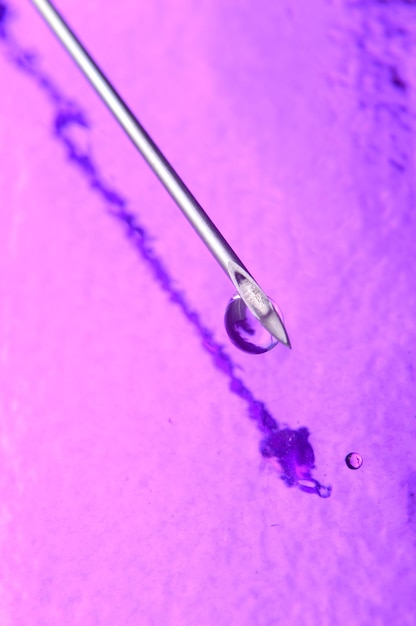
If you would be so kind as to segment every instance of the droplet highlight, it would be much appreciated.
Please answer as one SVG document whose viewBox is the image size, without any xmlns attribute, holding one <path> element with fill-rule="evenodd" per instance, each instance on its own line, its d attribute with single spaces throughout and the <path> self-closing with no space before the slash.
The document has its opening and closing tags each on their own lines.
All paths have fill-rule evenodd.
<svg viewBox="0 0 416 626">
<path fill-rule="evenodd" d="M 362 457 L 359 453 L 355 452 L 351 452 L 346 456 L 345 460 L 347 467 L 353 470 L 357 470 L 358 469 L 362 466 L 363 462 L 363 458 Z"/>
<path fill-rule="evenodd" d="M 248 353 L 255 354 L 261 354 L 270 350 L 280 342 L 266 330 L 261 323 L 248 308 L 239 294 L 236 294 L 228 303 L 225 314 L 225 327 L 228 335 L 232 343 L 240 349 Z"/>
</svg>

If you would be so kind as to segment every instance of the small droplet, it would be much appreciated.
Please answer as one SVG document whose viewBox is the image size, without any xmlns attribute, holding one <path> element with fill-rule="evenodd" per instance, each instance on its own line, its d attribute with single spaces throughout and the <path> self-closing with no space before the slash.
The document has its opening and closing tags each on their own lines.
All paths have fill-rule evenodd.
<svg viewBox="0 0 416 626">
<path fill-rule="evenodd" d="M 227 333 L 232 343 L 243 351 L 253 354 L 261 354 L 270 350 L 279 343 L 277 339 L 270 334 L 262 325 L 258 319 L 252 314 L 238 293 L 228 303 L 225 314 L 225 325 Z M 272 305 L 278 310 L 275 304 Z M 279 315 L 282 316 L 279 310 Z"/>
<path fill-rule="evenodd" d="M 362 466 L 363 462 L 361 455 L 355 452 L 351 452 L 346 456 L 345 461 L 348 467 L 355 470 L 358 469 Z"/>
</svg>

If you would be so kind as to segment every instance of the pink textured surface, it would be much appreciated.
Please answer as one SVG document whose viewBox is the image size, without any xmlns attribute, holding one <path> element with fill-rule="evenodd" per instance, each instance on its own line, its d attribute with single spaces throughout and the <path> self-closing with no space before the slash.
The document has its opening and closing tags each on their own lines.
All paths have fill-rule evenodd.
<svg viewBox="0 0 416 626">
<path fill-rule="evenodd" d="M 222 323 L 223 308 L 231 294 L 230 284 L 30 4 L 19 0 L 9 5 L 15 18 L 4 19 L 0 48 L 0 543 L 0 626 L 100 624 L 238 626 L 370 624 L 412 626 L 414 617 L 416 505 L 415 274 L 415 65 L 416 18 L 412 2 L 234 2 L 230 0 L 103 4 L 95 1 L 63 0 L 59 8 L 258 280 L 283 309 L 294 351 L 279 348 L 262 357 L 245 356 L 228 343 Z M 230 392 L 227 376 L 213 364 L 194 327 L 165 293 L 105 203 L 66 152 L 53 130 L 61 105 L 53 103 L 37 77 L 45 75 L 88 114 L 89 128 L 70 123 L 66 135 L 91 155 L 108 186 L 119 191 L 153 239 L 154 249 L 203 323 L 225 347 L 245 383 L 282 425 L 309 428 L 316 457 L 315 477 L 334 488 L 328 500 L 287 488 L 258 452 L 259 436 L 240 397 Z M 40 74 L 34 76 L 15 62 L 17 50 L 34 50 Z M 345 466 L 344 456 L 354 449 L 364 457 L 363 467 L 354 473 Z"/>
</svg>

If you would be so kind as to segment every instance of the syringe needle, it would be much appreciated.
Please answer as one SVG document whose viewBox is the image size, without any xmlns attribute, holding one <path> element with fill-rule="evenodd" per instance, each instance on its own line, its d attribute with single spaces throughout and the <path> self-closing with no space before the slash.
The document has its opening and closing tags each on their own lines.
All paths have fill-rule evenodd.
<svg viewBox="0 0 416 626">
<path fill-rule="evenodd" d="M 69 27 L 54 6 L 47 0 L 31 0 L 94 88 L 162 183 L 205 244 L 232 281 L 244 303 L 259 322 L 277 341 L 291 348 L 290 342 L 282 320 L 272 303 L 254 279 L 193 195 L 170 164 L 152 139 Z"/>
</svg>

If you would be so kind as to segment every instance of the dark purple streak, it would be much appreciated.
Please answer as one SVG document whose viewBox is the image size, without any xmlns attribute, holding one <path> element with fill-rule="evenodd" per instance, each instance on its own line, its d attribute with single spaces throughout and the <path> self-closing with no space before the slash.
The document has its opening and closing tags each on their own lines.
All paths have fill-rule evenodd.
<svg viewBox="0 0 416 626">
<path fill-rule="evenodd" d="M 264 436 L 260 444 L 260 452 L 264 458 L 274 460 L 279 469 L 282 479 L 288 487 L 297 486 L 303 491 L 316 494 L 322 497 L 330 497 L 332 487 L 322 485 L 312 477 L 311 471 L 314 467 L 314 453 L 309 440 L 309 430 L 305 427 L 294 430 L 288 428 L 280 429 L 277 421 L 269 412 L 264 403 L 256 399 L 250 390 L 235 373 L 237 367 L 221 345 L 214 339 L 213 332 L 206 327 L 201 320 L 200 315 L 189 303 L 184 293 L 174 287 L 174 282 L 160 257 L 156 253 L 151 243 L 152 239 L 138 219 L 128 208 L 128 201 L 123 195 L 106 183 L 104 177 L 89 154 L 83 151 L 71 137 L 70 133 L 72 126 L 79 126 L 87 130 L 91 128 L 87 116 L 79 105 L 65 96 L 54 82 L 42 71 L 36 55 L 22 48 L 9 33 L 6 28 L 10 11 L 7 5 L 0 2 L 0 37 L 5 44 L 7 57 L 22 71 L 37 83 L 54 107 L 53 134 L 65 148 L 67 157 L 89 183 L 91 187 L 104 201 L 107 212 L 122 225 L 126 235 L 144 261 L 158 284 L 167 294 L 171 302 L 178 306 L 188 321 L 198 333 L 202 341 L 202 346 L 211 356 L 214 366 L 229 378 L 229 389 L 247 403 L 249 418 L 253 421 Z"/>
</svg>

